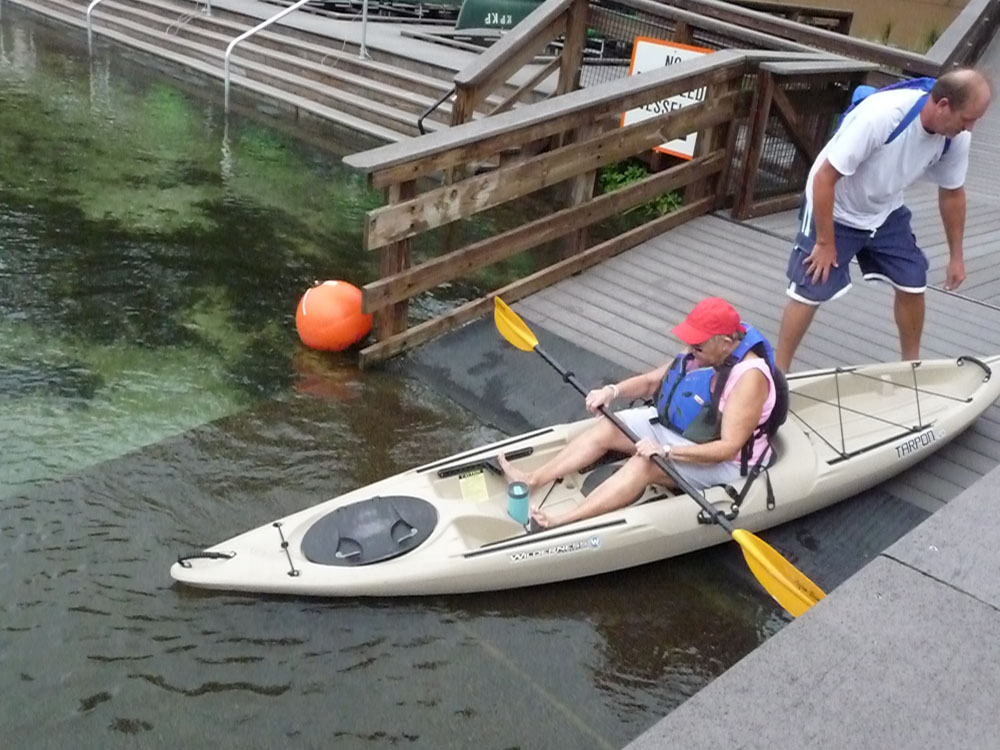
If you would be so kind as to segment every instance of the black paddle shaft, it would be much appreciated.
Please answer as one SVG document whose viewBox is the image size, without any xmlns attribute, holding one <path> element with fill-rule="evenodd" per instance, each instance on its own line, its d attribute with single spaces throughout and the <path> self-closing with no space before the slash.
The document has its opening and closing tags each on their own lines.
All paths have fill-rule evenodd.
<svg viewBox="0 0 1000 750">
<path fill-rule="evenodd" d="M 734 528 L 722 511 L 709 503 L 702 492 L 693 486 L 681 476 L 672 463 L 667 460 L 665 456 L 655 453 L 651 458 L 657 467 L 677 482 L 681 489 L 695 500 L 708 515 L 728 533 L 733 534 Z M 585 397 L 588 393 L 573 373 L 566 370 L 540 346 L 536 345 L 534 349 L 541 357 L 561 375 L 564 381 L 569 384 Z M 603 416 L 610 420 L 614 425 L 634 443 L 638 442 L 639 438 L 628 426 L 624 424 L 616 414 L 605 406 L 601 406 L 599 410 Z"/>
</svg>

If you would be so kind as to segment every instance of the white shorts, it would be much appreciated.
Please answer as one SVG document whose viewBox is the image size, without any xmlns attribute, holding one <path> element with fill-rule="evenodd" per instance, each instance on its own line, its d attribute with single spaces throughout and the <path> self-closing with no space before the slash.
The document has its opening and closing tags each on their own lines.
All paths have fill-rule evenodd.
<svg viewBox="0 0 1000 750">
<path fill-rule="evenodd" d="M 696 463 L 676 461 L 672 465 L 683 478 L 700 490 L 716 485 L 732 484 L 741 480 L 740 467 L 736 462 L 729 461 L 716 463 Z M 656 407 L 640 407 L 617 412 L 617 416 L 640 438 L 648 438 L 663 445 L 692 445 L 692 442 L 664 426 L 658 421 L 650 421 L 657 416 Z"/>
</svg>

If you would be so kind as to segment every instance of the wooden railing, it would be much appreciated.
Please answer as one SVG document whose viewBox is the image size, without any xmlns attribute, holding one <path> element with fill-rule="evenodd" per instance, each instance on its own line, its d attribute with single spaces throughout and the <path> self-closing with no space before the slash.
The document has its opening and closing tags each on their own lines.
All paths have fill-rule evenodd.
<svg viewBox="0 0 1000 750">
<path fill-rule="evenodd" d="M 539 69 L 507 96 L 488 114 L 499 114 L 509 109 L 540 83 L 557 71 L 559 76 L 553 94 L 562 94 L 577 89 L 585 40 L 588 0 L 547 0 L 485 52 L 471 65 L 455 75 L 456 99 L 452 111 L 452 126 L 471 120 L 474 112 L 487 98 L 507 85 L 508 80 L 560 37 L 565 40 L 560 53 Z"/>
<path fill-rule="evenodd" d="M 736 136 L 752 118 L 753 85 L 763 63 L 818 62 L 817 54 L 744 51 L 722 51 L 657 71 L 588 88 L 406 142 L 351 155 L 344 162 L 367 175 L 372 186 L 387 190 L 387 205 L 369 212 L 365 232 L 365 249 L 381 253 L 382 278 L 363 287 L 363 308 L 376 316 L 376 343 L 361 351 L 361 364 L 366 366 L 406 350 L 484 313 L 498 293 L 512 302 L 726 203 L 732 170 L 742 171 L 747 149 Z M 409 299 L 475 271 L 555 242 L 561 246 L 561 258 L 531 274 L 432 320 L 409 327 Z M 516 200 L 542 195 L 543 214 L 414 266 L 411 245 L 418 236 Z M 595 195 L 595 171 L 650 151 L 653 147 L 692 132 L 699 132 L 694 158 L 607 194 Z M 588 228 L 674 190 L 684 190 L 684 206 L 673 213 L 655 217 L 619 235 L 591 244 Z M 620 128 L 621 113 L 704 87 L 708 93 L 702 103 Z M 539 140 L 559 146 L 486 173 L 466 175 L 469 167 Z M 838 77 L 831 69 L 818 89 L 830 115 L 843 106 L 847 80 L 857 74 L 849 60 L 842 77 L 835 102 L 826 84 Z M 438 178 L 448 172 L 460 177 L 443 186 Z"/>
<path fill-rule="evenodd" d="M 968 4 L 927 53 L 927 58 L 935 62 L 942 71 L 957 65 L 973 64 L 977 61 L 986 45 L 993 37 L 1000 22 L 1000 0 L 969 0 Z"/>
<path fill-rule="evenodd" d="M 814 52 L 809 46 L 787 38 L 782 38 L 650 0 L 622 0 L 618 5 L 628 8 L 628 14 L 589 4 L 587 0 L 547 0 L 495 43 L 475 61 L 457 74 L 454 80 L 457 92 L 452 119 L 453 126 L 470 120 L 486 99 L 511 85 L 511 79 L 542 52 L 554 48 L 560 50 L 547 65 L 538 65 L 490 114 L 501 114 L 519 101 L 523 102 L 534 87 L 558 71 L 558 78 L 551 95 L 563 94 L 578 87 L 588 31 L 610 41 L 629 53 L 635 36 L 651 36 L 700 45 L 713 49 L 738 48 Z M 589 84 L 623 76 L 620 69 L 609 76 L 596 75 Z M 628 56 L 620 58 L 622 66 L 628 63 Z"/>
<path fill-rule="evenodd" d="M 615 10 L 580 0 L 548 0 L 455 77 L 456 97 L 451 124 L 466 123 L 491 95 L 500 94 L 503 100 L 489 114 L 500 114 L 526 98 L 540 83 L 558 72 L 555 87 L 549 86 L 549 95 L 559 95 L 575 89 L 579 84 L 588 30 L 624 53 L 618 62 L 626 66 L 633 41 L 638 36 L 661 38 L 717 50 L 734 48 L 795 51 L 824 51 L 858 60 L 875 63 L 883 70 L 872 79 L 877 84 L 899 75 L 934 76 L 955 65 L 975 62 L 984 44 L 992 38 L 1000 21 L 1000 0 L 972 0 L 926 55 L 849 37 L 839 29 L 821 28 L 776 15 L 773 6 L 799 12 L 841 17 L 841 11 L 775 4 L 770 0 L 746 0 L 745 7 L 718 0 L 670 0 L 669 5 L 655 0 L 616 0 Z M 549 61 L 525 73 L 510 95 L 506 93 L 515 77 L 541 52 L 555 48 L 561 51 Z M 623 76 L 622 72 L 608 68 L 609 72 L 592 70 L 589 84 Z"/>
<path fill-rule="evenodd" d="M 841 34 L 849 34 L 853 21 L 853 11 L 845 9 L 826 7 L 817 7 L 806 5 L 797 5 L 769 0 L 727 0 L 733 4 L 755 11 L 763 12 L 791 21 L 834 31 Z"/>
<path fill-rule="evenodd" d="M 996 31 L 999 0 L 973 0 L 927 56 L 896 50 L 713 0 L 672 0 L 678 8 L 644 0 L 617 0 L 628 12 L 586 5 L 584 0 L 548 0 L 457 78 L 456 124 L 451 129 L 346 157 L 345 163 L 367 174 L 371 185 L 386 190 L 386 205 L 367 214 L 365 249 L 380 253 L 380 278 L 363 288 L 363 308 L 376 317 L 376 343 L 361 351 L 362 367 L 384 360 L 484 314 L 497 294 L 512 302 L 702 214 L 730 204 L 736 217 L 754 216 L 795 205 L 810 166 L 856 83 L 904 74 L 936 75 L 953 65 L 972 62 Z M 615 79 L 577 90 L 587 29 L 630 41 L 641 34 L 719 49 L 717 53 L 630 78 L 619 70 Z M 410 325 L 409 300 L 474 272 L 554 243 L 562 249 L 558 258 L 529 275 L 433 319 Z M 495 233 L 414 265 L 412 250 L 415 239 L 527 197 L 542 213 Z M 699 132 L 694 158 L 610 193 L 595 195 L 595 177 L 599 169 L 649 152 L 654 146 L 692 132 Z M 591 227 L 674 190 L 683 190 L 683 208 L 591 244 Z M 555 39 L 563 51 L 535 73 L 487 117 L 470 121 L 473 112 Z M 704 87 L 708 94 L 701 103 L 620 128 L 621 113 Z M 521 94 L 558 70 L 557 97 L 512 107 Z"/>
<path fill-rule="evenodd" d="M 852 58 L 876 63 L 899 73 L 911 75 L 937 75 L 939 66 L 923 55 L 859 39 L 852 38 L 833 31 L 817 28 L 718 0 L 670 0 L 671 4 L 702 16 L 744 26 L 762 33 L 788 40 L 794 40 L 815 50 L 821 50 Z"/>
</svg>

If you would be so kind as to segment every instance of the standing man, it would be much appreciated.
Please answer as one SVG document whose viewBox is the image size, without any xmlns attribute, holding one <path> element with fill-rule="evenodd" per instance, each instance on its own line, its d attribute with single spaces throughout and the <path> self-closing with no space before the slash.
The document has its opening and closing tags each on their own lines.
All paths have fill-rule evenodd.
<svg viewBox="0 0 1000 750">
<path fill-rule="evenodd" d="M 984 115 L 991 98 L 990 84 L 978 71 L 966 68 L 952 70 L 937 79 L 929 93 L 912 87 L 872 92 L 847 114 L 836 133 L 819 154 L 807 178 L 799 233 L 788 264 L 788 301 L 782 318 L 775 364 L 786 372 L 819 304 L 843 295 L 851 286 L 849 263 L 856 255 L 865 280 L 887 280 L 895 289 L 894 309 L 903 360 L 918 359 L 923 324 L 928 262 L 912 234 L 909 209 L 904 205 L 904 191 L 921 177 L 939 185 L 939 206 L 949 249 L 945 289 L 955 290 L 965 278 L 962 244 L 966 212 L 965 181 L 973 125 Z"/>
</svg>

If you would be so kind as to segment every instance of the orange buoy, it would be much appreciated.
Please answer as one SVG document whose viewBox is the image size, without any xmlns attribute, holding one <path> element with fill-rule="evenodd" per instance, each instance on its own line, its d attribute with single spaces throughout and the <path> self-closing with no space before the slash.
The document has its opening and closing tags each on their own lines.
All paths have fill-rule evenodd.
<svg viewBox="0 0 1000 750">
<path fill-rule="evenodd" d="M 332 280 L 324 282 L 305 291 L 298 305 L 296 315 L 296 325 L 300 338 L 305 345 L 313 349 L 339 351 L 343 350 L 363 339 L 372 328 L 372 315 L 362 313 L 362 291 L 348 282 Z"/>
</svg>

